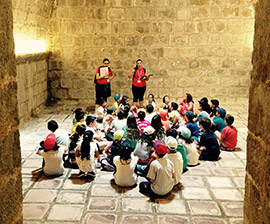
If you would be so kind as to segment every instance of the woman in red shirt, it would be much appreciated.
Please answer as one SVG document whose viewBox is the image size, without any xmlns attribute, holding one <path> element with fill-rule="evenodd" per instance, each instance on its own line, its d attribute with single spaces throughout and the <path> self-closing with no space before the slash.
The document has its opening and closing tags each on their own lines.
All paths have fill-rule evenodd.
<svg viewBox="0 0 270 224">
<path fill-rule="evenodd" d="M 107 102 L 107 97 L 110 97 L 111 95 L 111 90 L 110 83 L 113 78 L 114 78 L 114 74 L 110 68 L 111 67 L 108 67 L 110 62 L 108 58 L 105 58 L 103 61 L 103 66 L 98 67 L 97 71 L 96 72 L 95 80 L 96 98 L 96 110 L 99 105 L 102 98 L 103 99 Z M 103 70 L 105 71 L 100 71 Z"/>
<path fill-rule="evenodd" d="M 133 100 L 133 104 L 137 106 L 137 102 L 139 101 L 139 106 L 142 107 L 143 107 L 143 102 L 144 94 L 146 90 L 146 81 L 150 80 L 149 79 L 149 77 L 145 68 L 142 67 L 142 63 L 143 63 L 141 59 L 138 59 L 136 62 L 136 67 L 130 72 L 128 76 L 131 80 L 132 77 L 132 86 Z"/>
</svg>

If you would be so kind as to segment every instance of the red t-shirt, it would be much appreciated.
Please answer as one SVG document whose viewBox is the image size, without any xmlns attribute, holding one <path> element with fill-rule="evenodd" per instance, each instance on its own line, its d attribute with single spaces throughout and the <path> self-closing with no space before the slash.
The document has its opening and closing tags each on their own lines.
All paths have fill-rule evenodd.
<svg viewBox="0 0 270 224">
<path fill-rule="evenodd" d="M 226 147 L 229 148 L 235 148 L 237 144 L 237 130 L 234 126 L 230 125 L 232 126 L 227 126 L 222 130 L 221 137 L 221 138 L 225 139 L 223 141 Z"/>
<path fill-rule="evenodd" d="M 97 79 L 96 82 L 100 84 L 106 84 L 110 83 L 111 80 L 108 78 L 104 78 L 100 79 Z M 109 68 L 108 67 L 109 73 L 109 75 L 113 75 L 113 73 L 111 69 Z M 100 68 L 101 67 L 104 67 L 102 66 L 99 67 L 98 68 L 96 72 L 96 73 L 100 73 Z"/>
<path fill-rule="evenodd" d="M 143 67 L 142 69 L 137 69 L 134 76 L 133 80 L 132 85 L 138 87 L 142 87 L 146 86 L 146 81 L 144 80 L 140 80 L 140 78 L 142 78 L 145 74 Z"/>
</svg>

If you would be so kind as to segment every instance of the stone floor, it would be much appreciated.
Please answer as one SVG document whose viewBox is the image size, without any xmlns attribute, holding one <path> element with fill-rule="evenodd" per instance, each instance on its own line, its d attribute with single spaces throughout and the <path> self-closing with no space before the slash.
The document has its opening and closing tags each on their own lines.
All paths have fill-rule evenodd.
<svg viewBox="0 0 270 224">
<path fill-rule="evenodd" d="M 81 180 L 75 177 L 79 170 L 66 169 L 63 176 L 56 178 L 48 178 L 36 170 L 41 167 L 42 158 L 36 154 L 35 150 L 38 144 L 48 133 L 46 126 L 48 120 L 53 119 L 57 121 L 60 127 L 67 130 L 71 129 L 73 116 L 71 112 L 77 105 L 72 103 L 67 105 L 62 103 L 54 106 L 45 108 L 39 116 L 31 119 L 26 123 L 21 125 L 20 132 L 22 156 L 23 197 L 24 201 L 23 212 L 25 224 L 35 224 L 44 223 L 49 224 L 66 223 L 90 223 L 97 224 L 104 223 L 109 224 L 113 223 L 130 224 L 136 223 L 145 224 L 151 223 L 168 224 L 174 223 L 213 224 L 239 224 L 243 222 L 243 207 L 246 154 L 247 120 L 247 105 L 241 104 L 229 105 L 225 107 L 227 111 L 235 116 L 235 125 L 239 131 L 238 146 L 241 150 L 234 152 L 221 152 L 222 159 L 216 162 L 202 162 L 199 166 L 190 168 L 182 177 L 182 189 L 175 189 L 166 198 L 151 199 L 139 193 L 138 186 L 134 188 L 119 188 L 112 183 L 112 173 L 96 169 L 97 177 L 92 181 Z M 144 179 L 140 177 L 139 182 Z"/>
</svg>

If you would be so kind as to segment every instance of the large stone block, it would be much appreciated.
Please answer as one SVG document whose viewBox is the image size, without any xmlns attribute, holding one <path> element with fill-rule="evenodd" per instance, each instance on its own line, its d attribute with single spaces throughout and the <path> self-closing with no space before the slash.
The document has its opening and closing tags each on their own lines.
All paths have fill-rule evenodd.
<svg viewBox="0 0 270 224">
<path fill-rule="evenodd" d="M 176 17 L 176 13 L 175 8 L 158 8 L 158 17 L 162 19 L 175 19 Z"/>
<path fill-rule="evenodd" d="M 119 32 L 124 34 L 128 33 L 126 34 L 132 34 L 134 31 L 134 22 L 127 21 L 129 22 L 121 22 L 119 29 Z"/>
<path fill-rule="evenodd" d="M 135 31 L 137 31 L 139 33 L 149 33 L 150 29 L 150 23 L 148 22 L 136 22 L 135 25 Z"/>
<path fill-rule="evenodd" d="M 122 8 L 110 8 L 112 9 L 108 9 L 108 19 L 110 19 L 114 20 L 114 19 L 118 20 L 120 19 L 124 19 L 125 16 L 124 11 Z"/>
<path fill-rule="evenodd" d="M 194 34 L 190 35 L 190 44 L 194 46 L 203 46 L 208 45 L 209 38 L 208 34 Z"/>
<path fill-rule="evenodd" d="M 188 20 L 190 17 L 190 8 L 186 7 L 181 7 L 183 8 L 178 8 L 177 11 L 177 19 L 180 20 Z"/>
<path fill-rule="evenodd" d="M 142 16 L 143 14 L 143 10 L 140 8 L 126 8 L 125 11 L 125 15 L 126 19 L 131 20 L 139 20 L 143 18 Z"/>
<path fill-rule="evenodd" d="M 151 24 L 151 28 L 152 32 L 157 33 L 164 33 L 168 34 L 173 32 L 173 23 L 171 22 L 162 22 L 156 23 L 157 22 Z"/>
<path fill-rule="evenodd" d="M 125 45 L 128 46 L 138 46 L 140 44 L 141 38 L 139 35 L 133 35 L 131 36 L 126 36 L 125 41 Z"/>
<path fill-rule="evenodd" d="M 99 34 L 111 34 L 112 31 L 111 26 L 111 22 L 100 22 L 96 24 L 96 33 Z"/>
<path fill-rule="evenodd" d="M 185 46 L 189 45 L 189 37 L 186 35 L 173 35 L 175 36 L 171 36 L 170 39 L 170 46 Z"/>
</svg>

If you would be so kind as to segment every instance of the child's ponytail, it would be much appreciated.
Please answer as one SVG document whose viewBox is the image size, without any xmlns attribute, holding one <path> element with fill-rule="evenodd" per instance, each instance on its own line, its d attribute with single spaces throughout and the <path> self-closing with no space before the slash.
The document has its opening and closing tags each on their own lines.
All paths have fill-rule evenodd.
<svg viewBox="0 0 270 224">
<path fill-rule="evenodd" d="M 88 160 L 90 160 L 90 142 L 92 141 L 93 137 L 93 132 L 91 131 L 86 131 L 84 134 L 83 141 L 81 145 L 81 159 L 83 160 L 85 158 Z"/>
<path fill-rule="evenodd" d="M 69 151 L 75 150 L 76 146 L 77 148 L 77 143 L 79 139 L 80 136 L 83 135 L 86 129 L 86 126 L 83 124 L 79 125 L 78 125 L 76 129 L 76 133 L 73 134 L 70 138 L 71 141 L 69 147 Z"/>
</svg>

